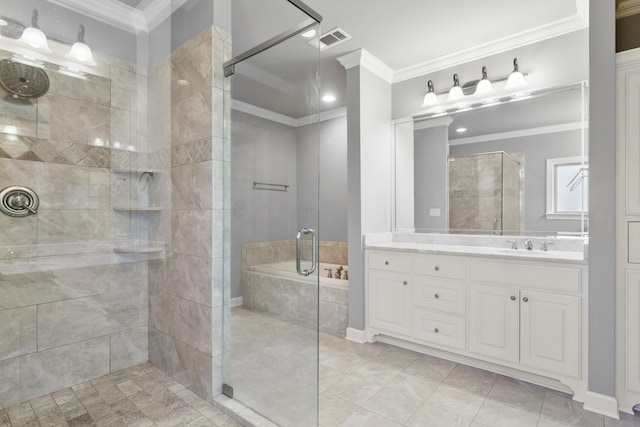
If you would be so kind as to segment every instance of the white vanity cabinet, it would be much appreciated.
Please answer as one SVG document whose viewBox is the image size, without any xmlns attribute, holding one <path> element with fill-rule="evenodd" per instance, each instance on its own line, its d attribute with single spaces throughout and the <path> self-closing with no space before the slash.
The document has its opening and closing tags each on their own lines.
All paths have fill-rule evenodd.
<svg viewBox="0 0 640 427">
<path fill-rule="evenodd" d="M 412 286 L 410 273 L 412 259 L 411 255 L 381 252 L 374 252 L 369 255 L 369 273 L 368 277 L 369 291 L 368 303 L 369 313 L 369 321 L 371 326 L 387 332 L 407 337 L 411 335 L 411 313 L 410 308 L 411 302 Z"/>
<path fill-rule="evenodd" d="M 640 123 L 637 119 L 640 115 L 640 49 L 617 53 L 617 166 L 617 188 L 616 299 L 616 397 L 621 411 L 633 413 L 633 407 L 640 402 L 640 322 L 640 243 L 640 175 Z"/>
<path fill-rule="evenodd" d="M 389 251 L 366 248 L 367 335 L 383 341 L 399 345 L 459 361 L 458 355 L 493 370 L 498 365 L 510 369 L 558 380 L 570 386 L 579 396 L 586 388 L 586 381 L 583 375 L 582 356 L 584 349 L 583 328 L 583 293 L 586 268 L 580 263 L 549 262 L 513 259 L 498 259 L 468 254 L 452 255 L 427 254 L 416 251 Z M 385 341 L 385 337 L 391 337 L 393 341 Z"/>
</svg>

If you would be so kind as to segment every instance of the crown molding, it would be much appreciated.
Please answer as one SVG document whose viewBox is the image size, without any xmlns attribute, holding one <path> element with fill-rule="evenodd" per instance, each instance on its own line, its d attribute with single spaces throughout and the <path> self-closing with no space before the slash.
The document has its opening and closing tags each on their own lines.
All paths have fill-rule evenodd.
<svg viewBox="0 0 640 427">
<path fill-rule="evenodd" d="M 633 49 L 617 53 L 616 54 L 616 65 L 619 67 L 626 67 L 632 65 L 637 65 L 640 61 L 640 48 Z"/>
<path fill-rule="evenodd" d="M 394 76 L 394 70 L 364 49 L 360 49 L 339 57 L 337 59 L 343 66 L 347 70 L 356 66 L 360 66 L 370 71 L 388 83 L 392 83 Z"/>
<path fill-rule="evenodd" d="M 414 131 L 422 130 L 442 126 L 449 126 L 454 120 L 450 117 L 441 117 L 425 120 L 414 122 Z"/>
<path fill-rule="evenodd" d="M 530 136 L 573 131 L 582 129 L 582 122 L 575 122 L 556 125 L 510 131 L 464 138 L 451 139 L 448 144 L 452 146 L 492 141 L 516 138 L 526 137 Z M 585 124 L 588 128 L 588 123 Z"/>
<path fill-rule="evenodd" d="M 49 2 L 86 15 L 97 20 L 108 24 L 129 32 L 137 33 L 143 31 L 147 31 L 147 22 L 145 16 L 141 11 L 121 3 L 115 1 L 93 0 L 49 0 Z"/>
<path fill-rule="evenodd" d="M 157 0 L 144 3 L 146 6 L 143 11 L 113 0 L 49 0 L 51 3 L 76 11 L 83 13 L 95 19 L 132 33 L 147 32 L 151 31 L 167 19 L 174 12 L 185 4 L 189 0 Z"/>
<path fill-rule="evenodd" d="M 146 28 L 148 32 L 154 29 L 163 22 L 177 10 L 185 4 L 189 0 L 155 0 L 148 5 L 142 12 L 146 22 Z"/>
<path fill-rule="evenodd" d="M 393 76 L 393 84 L 425 75 L 440 70 L 452 67 L 524 46 L 587 28 L 588 24 L 583 15 L 577 14 L 576 15 L 493 41 L 460 51 L 456 53 L 440 57 L 420 64 L 397 70 Z"/>
<path fill-rule="evenodd" d="M 347 115 L 347 109 L 344 107 L 304 117 L 298 118 L 298 119 L 250 104 L 235 99 L 231 99 L 231 109 L 242 112 L 291 127 L 297 128 L 345 116 Z"/>
<path fill-rule="evenodd" d="M 634 15 L 640 13 L 640 0 L 618 0 L 616 3 L 616 19 L 618 19 Z"/>
</svg>

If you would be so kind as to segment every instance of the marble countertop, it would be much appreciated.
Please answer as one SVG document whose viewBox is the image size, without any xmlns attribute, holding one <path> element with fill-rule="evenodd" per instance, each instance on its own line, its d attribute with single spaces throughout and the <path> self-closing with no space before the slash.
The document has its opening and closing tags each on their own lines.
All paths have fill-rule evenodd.
<svg viewBox="0 0 640 427">
<path fill-rule="evenodd" d="M 583 252 L 561 251 L 554 250 L 544 251 L 539 250 L 513 249 L 497 247 L 471 246 L 440 244 L 405 242 L 375 242 L 366 243 L 364 247 L 368 249 L 373 249 L 393 251 L 408 251 L 418 253 L 423 253 L 449 255 L 456 255 L 479 256 L 487 258 L 524 260 L 531 261 L 556 262 L 582 264 L 587 264 Z"/>
</svg>

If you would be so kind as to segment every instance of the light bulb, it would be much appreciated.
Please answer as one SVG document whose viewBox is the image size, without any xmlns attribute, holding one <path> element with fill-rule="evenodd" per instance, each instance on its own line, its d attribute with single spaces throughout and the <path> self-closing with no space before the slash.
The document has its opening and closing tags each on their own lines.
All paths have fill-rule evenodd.
<svg viewBox="0 0 640 427">
<path fill-rule="evenodd" d="M 464 98 L 464 94 L 462 89 L 459 84 L 458 74 L 454 74 L 453 78 L 454 82 L 454 86 L 450 89 L 447 101 L 455 101 Z"/>
<path fill-rule="evenodd" d="M 38 27 L 37 23 L 38 17 L 38 13 L 37 9 L 33 9 L 32 18 L 32 25 L 24 29 L 23 33 L 18 41 L 18 42 L 31 48 L 44 53 L 51 54 L 52 50 L 49 48 L 47 39 L 45 34 Z"/>
<path fill-rule="evenodd" d="M 84 42 L 84 34 L 85 30 L 83 24 L 79 28 L 78 37 L 78 41 L 74 43 L 71 49 L 65 56 L 68 59 L 79 62 L 85 64 L 94 66 L 97 65 L 93 57 L 92 51 L 90 47 Z"/>
<path fill-rule="evenodd" d="M 434 87 L 432 82 L 433 81 L 429 80 L 427 85 L 428 91 L 424 98 L 423 103 L 421 107 L 424 108 L 429 107 L 435 105 L 439 103 L 437 96 L 434 91 Z"/>
<path fill-rule="evenodd" d="M 478 83 L 475 90 L 474 95 L 477 96 L 483 96 L 490 93 L 494 91 L 493 87 L 490 81 L 487 76 L 487 72 L 486 67 L 482 66 L 482 79 Z"/>
<path fill-rule="evenodd" d="M 525 79 L 523 74 L 518 70 L 518 65 L 517 58 L 514 58 L 514 68 L 513 72 L 509 76 L 507 82 L 505 86 L 505 90 L 516 90 L 527 86 L 527 83 Z"/>
</svg>

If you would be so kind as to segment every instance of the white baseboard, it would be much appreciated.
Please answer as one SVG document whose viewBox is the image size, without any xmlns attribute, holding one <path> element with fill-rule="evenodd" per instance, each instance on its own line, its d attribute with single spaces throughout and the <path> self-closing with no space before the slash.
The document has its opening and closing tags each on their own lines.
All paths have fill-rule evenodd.
<svg viewBox="0 0 640 427">
<path fill-rule="evenodd" d="M 348 327 L 346 331 L 346 339 L 360 344 L 363 344 L 369 341 L 367 339 L 366 336 L 366 331 L 364 330 L 360 330 Z"/>
<path fill-rule="evenodd" d="M 235 307 L 244 305 L 243 304 L 243 298 L 241 297 L 235 297 L 237 298 L 232 298 L 230 301 L 230 307 Z"/>
<path fill-rule="evenodd" d="M 584 405 L 584 409 L 604 415 L 615 419 L 619 419 L 618 407 L 618 403 L 615 397 L 605 395 L 589 391 L 587 391 L 585 395 Z"/>
</svg>

